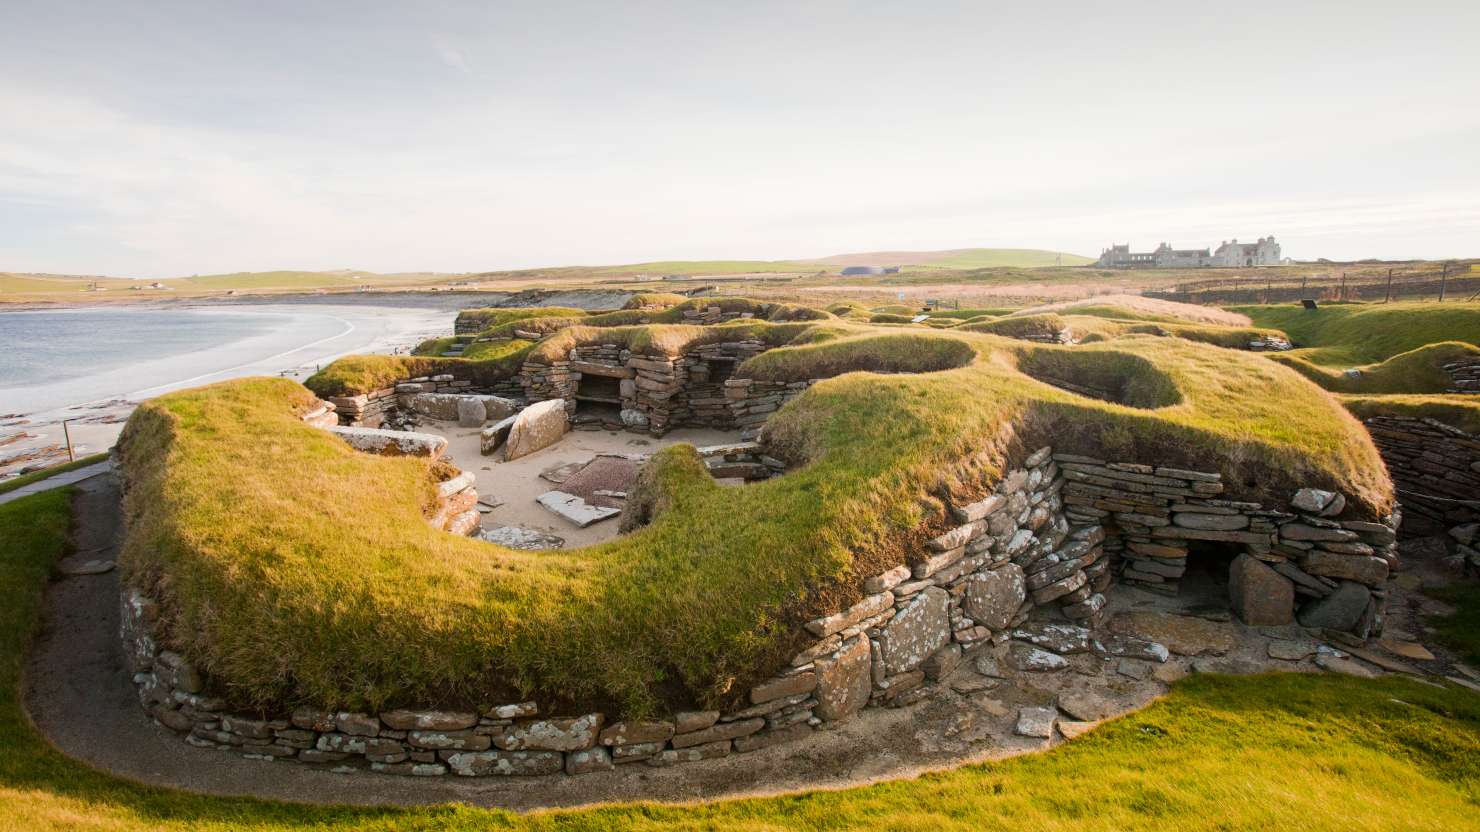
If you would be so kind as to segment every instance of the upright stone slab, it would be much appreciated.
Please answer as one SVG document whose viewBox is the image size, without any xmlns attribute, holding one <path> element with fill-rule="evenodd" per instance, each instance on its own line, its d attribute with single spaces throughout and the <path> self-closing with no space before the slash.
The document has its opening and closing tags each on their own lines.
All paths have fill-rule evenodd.
<svg viewBox="0 0 1480 832">
<path fill-rule="evenodd" d="M 879 639 L 886 672 L 891 675 L 913 670 L 951 638 L 948 615 L 949 593 L 937 587 L 929 587 L 921 592 L 886 625 Z"/>
<path fill-rule="evenodd" d="M 511 427 L 505 449 L 505 461 L 511 461 L 538 451 L 558 441 L 568 431 L 569 427 L 563 399 L 552 399 L 529 406 L 519 413 Z"/>
<path fill-rule="evenodd" d="M 367 453 L 386 456 L 423 456 L 435 459 L 440 457 L 447 447 L 447 439 L 434 434 L 356 427 L 335 427 L 328 430 L 343 439 L 355 449 Z"/>
<path fill-rule="evenodd" d="M 1299 623 L 1306 627 L 1340 630 L 1352 630 L 1364 615 L 1372 595 L 1365 585 L 1349 581 L 1342 581 L 1339 587 L 1328 596 L 1306 602 L 1299 613 Z"/>
<path fill-rule="evenodd" d="M 1021 567 L 1014 563 L 1008 563 L 999 568 L 974 576 L 967 581 L 964 602 L 965 612 L 976 622 L 993 630 L 1001 630 L 1007 627 L 1026 597 L 1027 592 L 1025 575 Z"/>
<path fill-rule="evenodd" d="M 1293 623 L 1295 602 L 1294 585 L 1290 580 L 1246 552 L 1233 560 L 1229 574 L 1229 594 L 1234 613 L 1246 624 L 1252 626 L 1278 626 Z"/>
<path fill-rule="evenodd" d="M 844 718 L 862 709 L 868 702 L 871 691 L 871 648 L 867 638 L 859 636 L 847 642 L 835 658 L 820 660 L 816 663 L 818 684 L 816 694 L 818 704 L 814 710 L 817 716 L 825 720 L 836 720 Z"/>
<path fill-rule="evenodd" d="M 481 427 L 486 419 L 487 415 L 484 402 L 477 398 L 471 397 L 460 397 L 456 404 L 457 420 L 459 427 L 468 428 Z"/>
</svg>

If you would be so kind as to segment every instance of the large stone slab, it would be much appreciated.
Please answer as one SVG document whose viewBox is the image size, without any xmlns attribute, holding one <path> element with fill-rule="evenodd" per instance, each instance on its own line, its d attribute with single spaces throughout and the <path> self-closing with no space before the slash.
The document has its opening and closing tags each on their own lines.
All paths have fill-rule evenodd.
<svg viewBox="0 0 1480 832">
<path fill-rule="evenodd" d="M 980 624 L 994 630 L 1001 630 L 1007 627 L 1027 595 L 1026 579 L 1022 568 L 1014 563 L 1008 563 L 999 568 L 972 576 L 967 582 L 964 598 L 964 606 L 968 616 Z"/>
<path fill-rule="evenodd" d="M 446 758 L 447 765 L 454 774 L 464 776 L 530 776 L 555 774 L 563 769 L 563 754 L 547 751 L 481 751 L 449 754 Z"/>
<path fill-rule="evenodd" d="M 591 505 L 580 497 L 561 491 L 548 491 L 537 498 L 538 504 L 580 528 L 584 528 L 598 522 L 620 514 L 620 509 Z"/>
<path fill-rule="evenodd" d="M 1164 645 L 1173 653 L 1186 656 L 1195 656 L 1203 654 L 1223 655 L 1233 648 L 1235 641 L 1235 629 L 1228 624 L 1186 616 L 1145 611 L 1121 612 L 1110 619 L 1108 626 L 1113 633 L 1135 636 Z"/>
<path fill-rule="evenodd" d="M 449 444 L 445 438 L 432 434 L 403 431 L 396 431 L 374 428 L 333 426 L 327 429 L 346 441 L 353 448 L 363 452 L 385 456 L 420 456 L 435 459 L 441 457 Z"/>
<path fill-rule="evenodd" d="M 1294 583 L 1257 559 L 1245 553 L 1234 559 L 1229 571 L 1229 593 L 1233 611 L 1244 623 L 1253 626 L 1276 626 L 1293 623 L 1295 602 Z"/>
<path fill-rule="evenodd" d="M 885 626 L 879 638 L 882 656 L 887 674 L 892 675 L 913 670 L 950 639 L 951 633 L 948 616 L 949 593 L 937 587 L 929 587 L 920 593 Z"/>
<path fill-rule="evenodd" d="M 1340 630 L 1351 630 L 1357 625 L 1367 608 L 1372 595 L 1367 587 L 1359 583 L 1343 580 L 1336 590 L 1326 597 L 1309 601 L 1301 609 L 1298 616 L 1299 623 L 1307 627 Z"/>
<path fill-rule="evenodd" d="M 517 402 L 498 396 L 475 394 L 431 393 L 417 393 L 403 398 L 407 407 L 419 415 L 442 421 L 460 421 L 460 409 L 464 402 L 476 402 L 482 406 L 482 419 L 501 419 L 513 413 L 517 408 Z M 469 404 L 469 414 L 473 412 Z"/>
<path fill-rule="evenodd" d="M 560 549 L 565 545 L 565 539 L 539 530 L 516 526 L 501 526 L 493 528 L 480 530 L 477 535 L 479 539 L 508 548 L 533 551 Z"/>
<path fill-rule="evenodd" d="M 489 456 L 504 444 L 518 416 L 508 416 L 491 426 L 484 428 L 480 434 L 480 454 Z"/>
<path fill-rule="evenodd" d="M 563 399 L 552 399 L 529 406 L 519 413 L 511 427 L 505 447 L 505 460 L 509 461 L 526 456 L 557 442 L 570 429 Z"/>
<path fill-rule="evenodd" d="M 871 648 L 867 638 L 860 636 L 848 641 L 834 658 L 821 660 L 816 663 L 818 683 L 816 694 L 818 703 L 814 711 L 819 718 L 830 721 L 844 718 L 862 709 L 868 702 L 871 690 Z"/>
<path fill-rule="evenodd" d="M 460 427 L 468 428 L 481 427 L 488 417 L 483 402 L 478 399 L 470 397 L 460 397 L 457 402 L 457 422 Z"/>
</svg>

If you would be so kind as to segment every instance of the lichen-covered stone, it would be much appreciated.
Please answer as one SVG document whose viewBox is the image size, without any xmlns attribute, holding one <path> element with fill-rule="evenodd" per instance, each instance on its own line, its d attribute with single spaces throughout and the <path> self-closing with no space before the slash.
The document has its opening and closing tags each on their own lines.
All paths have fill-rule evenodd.
<svg viewBox="0 0 1480 832">
<path fill-rule="evenodd" d="M 452 773 L 462 776 L 529 776 L 555 774 L 563 769 L 563 754 L 549 751 L 497 751 L 457 752 L 445 755 L 444 760 Z"/>
<path fill-rule="evenodd" d="M 967 580 L 963 603 L 966 614 L 982 625 L 994 630 L 1005 629 L 1026 597 L 1027 592 L 1025 575 L 1021 567 L 1013 563 L 1006 563 L 1000 567 L 974 575 Z"/>
<path fill-rule="evenodd" d="M 949 641 L 951 633 L 948 616 L 949 594 L 940 588 L 930 587 L 920 593 L 884 627 L 879 637 L 882 658 L 887 673 L 891 675 L 911 670 L 917 667 L 930 655 Z"/>
<path fill-rule="evenodd" d="M 867 704 L 871 690 L 871 648 L 866 638 L 859 636 L 847 642 L 833 659 L 817 661 L 816 669 L 818 682 L 816 696 L 818 704 L 815 709 L 817 716 L 825 720 L 836 721 L 857 712 Z"/>
<path fill-rule="evenodd" d="M 528 455 L 555 443 L 569 430 L 563 399 L 553 399 L 531 405 L 520 412 L 511 427 L 505 446 L 505 460 L 511 461 Z"/>
<path fill-rule="evenodd" d="M 595 746 L 603 721 L 603 714 L 588 714 L 580 717 L 552 718 L 504 726 L 492 738 L 493 744 L 504 750 L 577 751 Z"/>
</svg>

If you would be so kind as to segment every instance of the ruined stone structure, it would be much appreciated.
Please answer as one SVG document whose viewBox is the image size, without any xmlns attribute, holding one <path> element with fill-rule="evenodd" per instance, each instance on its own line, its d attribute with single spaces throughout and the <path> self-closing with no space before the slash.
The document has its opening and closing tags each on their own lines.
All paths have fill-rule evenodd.
<svg viewBox="0 0 1480 832">
<path fill-rule="evenodd" d="M 419 776 L 486 776 L 577 775 L 634 764 L 671 766 L 805 740 L 813 731 L 874 706 L 904 706 L 922 699 L 967 657 L 1024 671 L 1049 671 L 1068 666 L 1064 654 L 1082 653 L 1154 663 L 1168 661 L 1168 647 L 1143 638 L 1099 629 L 1107 593 L 1117 579 L 1152 587 L 1173 587 L 1191 563 L 1210 555 L 1195 548 L 1204 541 L 1240 547 L 1227 568 L 1234 613 L 1251 625 L 1302 624 L 1369 635 L 1380 631 L 1394 532 L 1392 524 L 1335 520 L 1346 500 L 1335 492 L 1301 488 L 1286 507 L 1224 500 L 1220 474 L 1061 455 L 1044 446 L 998 480 L 982 484 L 986 497 L 948 506 L 951 527 L 934 526 L 914 561 L 866 578 L 851 605 L 803 624 L 799 650 L 779 673 L 751 687 L 742 701 L 729 710 L 687 711 L 660 718 L 629 720 L 598 712 L 546 716 L 537 701 L 500 704 L 474 710 L 396 709 L 374 714 L 300 708 L 284 714 L 234 714 L 224 700 L 208 695 L 209 681 L 179 654 L 158 647 L 156 602 L 132 588 L 123 592 L 121 634 L 142 704 L 155 719 L 196 745 L 335 769 Z M 759 388 L 768 397 L 787 393 Z"/>
<path fill-rule="evenodd" d="M 1153 252 L 1131 252 L 1129 244 L 1114 245 L 1104 250 L 1094 265 L 1101 268 L 1135 269 L 1154 268 L 1238 267 L 1279 264 L 1281 259 L 1280 247 L 1273 237 L 1259 238 L 1255 244 L 1241 244 L 1236 240 L 1222 242 L 1218 249 L 1174 249 L 1164 241 Z"/>
</svg>

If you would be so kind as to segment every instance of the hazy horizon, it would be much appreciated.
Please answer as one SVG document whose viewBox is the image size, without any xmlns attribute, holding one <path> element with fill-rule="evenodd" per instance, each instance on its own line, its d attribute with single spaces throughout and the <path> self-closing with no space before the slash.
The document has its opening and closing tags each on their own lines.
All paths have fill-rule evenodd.
<svg viewBox="0 0 1480 832">
<path fill-rule="evenodd" d="M 926 11 L 868 3 L 750 4 L 743 6 L 443 3 L 413 10 L 385 3 L 94 3 L 11 0 L 0 20 L 0 271 L 151 277 L 280 269 L 456 272 L 679 259 L 807 259 L 843 252 L 1025 247 L 1093 256 L 1110 243 L 1198 248 L 1275 233 L 1289 257 L 1432 259 L 1480 255 L 1480 115 L 1462 102 L 1480 99 L 1480 5 L 1420 2 L 1398 9 L 1361 4 L 1248 2 L 1211 17 L 1178 3 L 1070 4 L 1032 9 L 938 4 Z"/>
</svg>

